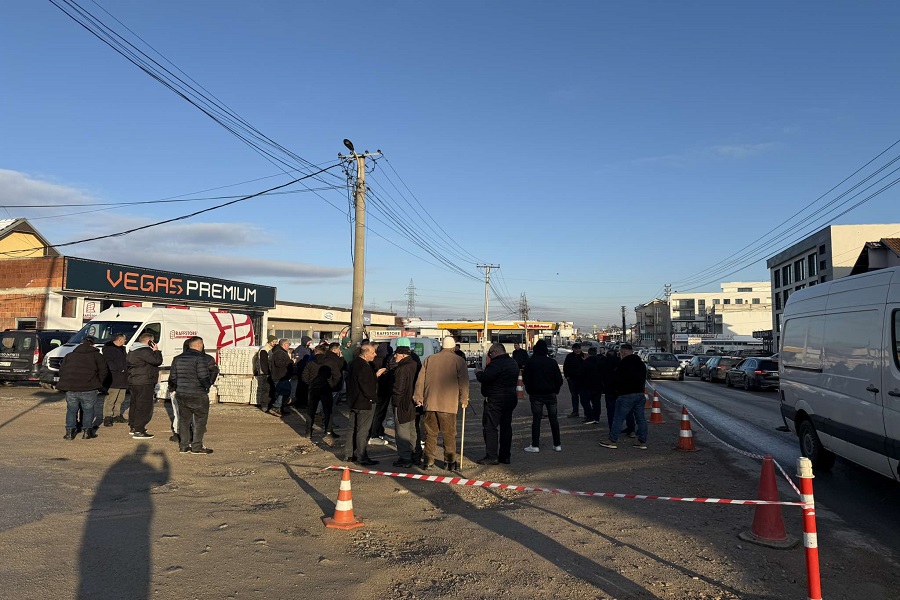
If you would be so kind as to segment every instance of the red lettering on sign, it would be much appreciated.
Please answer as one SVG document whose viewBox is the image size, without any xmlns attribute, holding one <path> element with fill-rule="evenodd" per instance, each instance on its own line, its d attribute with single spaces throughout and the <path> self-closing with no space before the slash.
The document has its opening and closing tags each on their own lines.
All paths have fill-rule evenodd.
<svg viewBox="0 0 900 600">
<path fill-rule="evenodd" d="M 111 276 L 111 272 L 108 268 L 106 277 L 108 281 L 114 289 L 118 286 L 122 279 L 122 273 L 123 272 L 119 271 L 118 277 L 114 282 Z"/>
<path fill-rule="evenodd" d="M 157 276 L 155 284 L 156 284 L 156 291 L 159 293 L 163 291 L 168 294 L 170 293 L 169 286 L 169 282 L 168 278 L 161 276 Z"/>
<path fill-rule="evenodd" d="M 128 290 L 139 291 L 137 284 L 138 274 L 131 272 L 126 272 L 124 275 L 124 288 Z"/>
<path fill-rule="evenodd" d="M 175 295 L 180 295 L 184 292 L 184 288 L 180 285 L 183 283 L 183 279 L 179 278 L 172 278 L 169 282 L 170 288 L 169 293 Z"/>
<path fill-rule="evenodd" d="M 154 276 L 147 274 L 140 276 L 140 287 L 141 291 L 150 292 L 155 292 L 154 280 Z"/>
</svg>

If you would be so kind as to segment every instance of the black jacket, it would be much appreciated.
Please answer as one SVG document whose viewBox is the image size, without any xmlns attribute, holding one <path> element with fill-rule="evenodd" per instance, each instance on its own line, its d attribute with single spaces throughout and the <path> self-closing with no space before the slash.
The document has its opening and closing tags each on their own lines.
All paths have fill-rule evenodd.
<svg viewBox="0 0 900 600">
<path fill-rule="evenodd" d="M 372 364 L 360 357 L 356 357 L 350 367 L 347 382 L 347 398 L 349 408 L 355 410 L 370 410 L 377 396 L 377 378 Z"/>
<path fill-rule="evenodd" d="M 573 352 L 566 356 L 563 366 L 563 372 L 566 379 L 572 379 L 579 383 L 581 382 L 584 368 L 584 354 L 577 355 Z"/>
<path fill-rule="evenodd" d="M 183 394 L 207 394 L 212 384 L 212 379 L 209 369 L 208 355 L 204 352 L 192 349 L 188 349 L 174 358 L 169 375 L 168 386 L 169 390 L 176 391 Z"/>
<path fill-rule="evenodd" d="M 602 376 L 600 366 L 601 364 L 599 355 L 588 355 L 584 361 L 582 375 L 582 382 L 589 390 L 595 394 L 601 394 L 603 390 Z"/>
<path fill-rule="evenodd" d="M 162 353 L 158 350 L 154 351 L 148 346 L 141 344 L 134 346 L 127 354 L 128 376 L 128 381 L 129 385 L 154 385 L 158 384 L 159 368 L 163 361 Z"/>
<path fill-rule="evenodd" d="M 553 359 L 536 349 L 532 357 L 526 362 L 523 373 L 523 379 L 525 388 L 529 395 L 536 395 L 558 394 L 563 382 L 563 378 L 559 368 L 559 364 Z"/>
<path fill-rule="evenodd" d="M 413 398 L 417 368 L 416 362 L 411 358 L 407 358 L 394 365 L 392 372 L 392 403 L 395 409 L 396 420 L 400 425 L 415 420 L 416 408 Z M 379 380 L 379 386 L 386 375 L 385 372 Z"/>
<path fill-rule="evenodd" d="M 285 380 L 289 380 L 292 374 L 291 366 L 293 365 L 293 361 L 289 353 L 280 346 L 275 346 L 272 351 L 271 355 L 271 376 L 273 380 L 277 382 Z"/>
<path fill-rule="evenodd" d="M 528 351 L 524 349 L 520 348 L 513 351 L 512 357 L 515 361 L 520 369 L 524 368 L 524 363 L 529 359 Z"/>
<path fill-rule="evenodd" d="M 616 396 L 614 384 L 614 373 L 620 359 L 616 356 L 605 355 L 599 359 L 599 371 L 604 393 L 610 398 Z"/>
<path fill-rule="evenodd" d="M 379 400 L 388 400 L 392 397 L 393 381 L 393 371 L 396 365 L 393 354 L 388 353 L 382 348 L 386 345 L 382 344 L 378 346 L 376 356 L 373 362 L 375 369 L 385 368 L 386 370 L 377 381 L 377 393 Z"/>
<path fill-rule="evenodd" d="M 124 346 L 117 346 L 111 341 L 105 344 L 102 349 L 102 354 L 106 361 L 109 371 L 109 376 L 105 379 L 104 384 L 107 389 L 113 388 L 120 389 L 126 389 L 128 384 L 127 373 L 127 354 Z"/>
<path fill-rule="evenodd" d="M 332 391 L 340 391 L 342 386 L 343 378 L 343 370 L 345 365 L 345 361 L 342 357 L 335 354 L 329 350 L 318 358 L 321 364 L 327 364 L 331 369 L 332 374 L 329 380 L 332 387 Z"/>
<path fill-rule="evenodd" d="M 646 367 L 643 361 L 635 354 L 631 354 L 621 359 L 614 373 L 614 386 L 618 396 L 626 394 L 643 393 L 646 382 Z"/>
<path fill-rule="evenodd" d="M 82 392 L 100 389 L 109 372 L 106 361 L 97 348 L 89 344 L 80 344 L 63 359 L 59 371 L 59 381 L 56 387 L 62 391 Z"/>
<path fill-rule="evenodd" d="M 480 372 L 476 371 L 476 378 L 481 384 L 481 394 L 490 401 L 516 401 L 516 386 L 518 381 L 519 367 L 516 361 L 507 354 L 503 354 L 491 360 L 484 370 Z"/>
</svg>

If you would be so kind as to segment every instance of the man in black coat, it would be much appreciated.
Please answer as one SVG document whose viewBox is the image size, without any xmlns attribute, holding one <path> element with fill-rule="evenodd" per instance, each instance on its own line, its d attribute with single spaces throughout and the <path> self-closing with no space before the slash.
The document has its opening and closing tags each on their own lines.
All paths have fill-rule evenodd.
<svg viewBox="0 0 900 600">
<path fill-rule="evenodd" d="M 602 378 L 600 366 L 600 360 L 597 349 L 593 346 L 588 349 L 588 356 L 584 361 L 582 375 L 582 397 L 586 399 L 585 406 L 585 417 L 584 424 L 599 424 L 602 410 L 601 405 L 603 389 L 602 384 Z"/>
<path fill-rule="evenodd" d="M 286 406 L 290 403 L 293 360 L 290 354 L 290 341 L 282 338 L 273 348 L 270 354 L 270 375 L 275 384 L 275 398 L 265 412 L 269 414 L 284 415 L 287 411 Z"/>
<path fill-rule="evenodd" d="M 83 439 L 91 439 L 97 437 L 96 432 L 100 420 L 94 416 L 98 393 L 108 375 L 108 368 L 105 360 L 98 349 L 94 345 L 94 338 L 89 336 L 84 338 L 78 346 L 64 358 L 60 366 L 57 389 L 66 392 L 66 432 L 64 439 L 71 440 L 75 438 L 78 410 L 82 410 Z"/>
<path fill-rule="evenodd" d="M 350 410 L 350 424 L 344 454 L 344 459 L 365 466 L 376 465 L 378 461 L 370 460 L 367 451 L 367 443 L 373 415 L 373 406 L 377 399 L 377 378 L 384 373 L 385 369 L 381 368 L 376 372 L 372 364 L 375 357 L 375 347 L 367 343 L 360 346 L 349 370 L 347 381 L 347 397 Z"/>
<path fill-rule="evenodd" d="M 599 442 L 602 447 L 613 449 L 617 448 L 617 441 L 622 425 L 628 414 L 633 415 L 637 426 L 637 442 L 633 444 L 636 448 L 646 449 L 648 429 L 644 408 L 645 401 L 644 390 L 646 383 L 646 365 L 633 351 L 631 344 L 621 344 L 619 352 L 621 359 L 614 373 L 614 384 L 617 395 L 615 414 L 609 434 L 609 441 Z"/>
<path fill-rule="evenodd" d="M 521 348 L 520 343 L 514 343 L 514 350 L 512 356 L 513 360 L 517 363 L 519 369 L 523 369 L 525 362 L 529 359 L 528 350 Z"/>
<path fill-rule="evenodd" d="M 128 380 L 131 397 L 128 420 L 131 434 L 135 439 L 148 439 L 154 437 L 145 430 L 152 417 L 155 388 L 159 379 L 159 368 L 163 360 L 162 354 L 154 340 L 154 333 L 145 330 L 138 338 L 138 342 L 132 345 L 127 356 L 128 374 Z"/>
<path fill-rule="evenodd" d="M 529 395 L 533 419 L 532 423 L 531 444 L 525 451 L 534 453 L 539 452 L 540 427 L 545 406 L 550 424 L 554 450 L 562 451 L 557 410 L 557 395 L 563 383 L 563 378 L 557 362 L 548 356 L 548 350 L 545 340 L 540 340 L 534 345 L 533 356 L 526 362 L 523 374 L 523 380 L 526 391 Z"/>
<path fill-rule="evenodd" d="M 188 348 L 184 352 L 173 359 L 168 382 L 169 389 L 175 392 L 178 409 L 179 431 L 179 448 L 181 453 L 210 454 L 214 451 L 202 445 L 207 426 L 210 402 L 209 397 L 209 390 L 212 384 L 212 375 L 209 369 L 208 355 L 203 351 L 203 339 L 195 335 L 187 341 Z M 190 432 L 193 423 L 193 434 Z"/>
<path fill-rule="evenodd" d="M 391 401 L 394 408 L 395 418 L 395 435 L 398 453 L 398 460 L 393 463 L 393 467 L 408 468 L 412 466 L 416 450 L 421 448 L 412 448 L 416 441 L 416 435 L 417 407 L 413 399 L 417 370 L 417 362 L 411 358 L 412 354 L 409 346 L 399 346 L 391 358 Z M 383 374 L 379 382 L 380 386 L 387 375 Z"/>
<path fill-rule="evenodd" d="M 390 342 L 380 342 L 376 347 L 376 356 L 373 363 L 376 369 L 386 368 L 385 373 L 378 379 L 377 400 L 374 410 L 368 444 L 373 445 L 387 445 L 388 441 L 384 439 L 385 433 L 384 424 L 391 402 L 393 381 L 392 380 L 392 354 Z"/>
<path fill-rule="evenodd" d="M 563 373 L 567 381 L 572 401 L 572 411 L 567 417 L 574 418 L 579 417 L 579 406 L 586 406 L 586 397 L 583 397 L 583 386 L 582 382 L 584 369 L 583 365 L 585 357 L 580 344 L 577 343 L 572 346 L 572 352 L 565 359 L 563 365 Z"/>
<path fill-rule="evenodd" d="M 488 352 L 489 362 L 484 370 L 475 369 L 476 378 L 481 384 L 481 393 L 485 398 L 482 422 L 487 456 L 475 462 L 485 465 L 509 464 L 511 456 L 512 430 L 512 415 L 517 403 L 516 387 L 518 382 L 519 366 L 514 358 L 509 356 L 502 344 L 497 343 L 492 345 Z"/>
<path fill-rule="evenodd" d="M 123 423 L 127 421 L 122 416 L 123 406 L 128 385 L 127 374 L 127 358 L 124 346 L 127 340 L 125 333 L 119 333 L 114 335 L 112 339 L 103 346 L 102 353 L 109 370 L 109 374 L 104 384 L 107 389 L 107 393 L 103 407 L 103 426 L 110 427 L 116 422 Z"/>
</svg>

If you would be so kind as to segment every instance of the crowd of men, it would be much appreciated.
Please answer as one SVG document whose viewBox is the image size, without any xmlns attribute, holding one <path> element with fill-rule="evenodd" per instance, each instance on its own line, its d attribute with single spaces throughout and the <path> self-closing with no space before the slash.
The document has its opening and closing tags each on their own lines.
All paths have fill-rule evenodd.
<svg viewBox="0 0 900 600">
<path fill-rule="evenodd" d="M 307 336 L 292 350 L 290 340 L 270 336 L 257 353 L 255 370 L 267 382 L 259 406 L 265 413 L 282 417 L 295 411 L 305 418 L 304 436 L 312 437 L 320 410 L 323 435 L 338 439 L 334 421 L 335 405 L 346 400 L 349 420 L 341 455 L 344 460 L 368 467 L 379 463 L 368 455 L 368 447 L 388 445 L 384 427 L 394 427 L 397 452 L 393 467 L 433 469 L 440 460 L 445 470 L 458 471 L 457 416 L 469 403 L 469 380 L 466 358 L 452 337 L 443 338 L 441 351 L 422 360 L 411 348 L 410 338 L 400 337 L 395 343 L 362 341 L 347 359 L 338 342 L 313 344 Z M 599 424 L 605 406 L 609 437 L 599 445 L 616 449 L 620 433 L 635 439 L 634 447 L 646 449 L 648 431 L 644 413 L 646 368 L 627 343 L 618 352 L 599 353 L 593 346 L 585 354 L 577 343 L 560 368 L 556 360 L 550 357 L 546 341 L 538 340 L 531 355 L 516 343 L 510 356 L 503 344 L 495 343 L 489 348 L 485 368 L 474 371 L 485 401 L 481 420 L 486 453 L 477 463 L 491 465 L 511 463 L 512 415 L 517 405 L 520 376 L 528 396 L 532 415 L 531 442 L 524 452 L 540 453 L 541 426 L 545 415 L 549 423 L 553 451 L 562 452 L 557 399 L 565 378 L 572 398 L 571 419 L 584 415 L 584 425 Z M 73 440 L 80 429 L 84 439 L 96 438 L 99 427 L 127 422 L 135 440 L 154 437 L 146 430 L 151 418 L 162 355 L 150 332 L 144 332 L 126 353 L 124 335 L 117 335 L 99 351 L 88 336 L 61 362 L 59 388 L 66 392 L 66 440 Z M 173 359 L 168 382 L 173 411 L 171 440 L 177 442 L 181 453 L 208 454 L 213 451 L 203 445 L 209 414 L 209 392 L 219 372 L 214 358 L 205 352 L 202 338 L 192 337 L 184 343 L 183 353 Z M 98 390 L 107 390 L 103 406 L 98 406 Z M 126 391 L 130 396 L 127 419 L 123 416 Z M 438 449 L 438 440 L 443 442 L 442 456 Z"/>
</svg>

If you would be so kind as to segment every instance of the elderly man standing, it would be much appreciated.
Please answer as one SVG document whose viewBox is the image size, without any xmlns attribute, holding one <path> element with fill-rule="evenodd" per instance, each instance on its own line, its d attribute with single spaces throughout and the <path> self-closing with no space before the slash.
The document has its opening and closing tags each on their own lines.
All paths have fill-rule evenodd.
<svg viewBox="0 0 900 600">
<path fill-rule="evenodd" d="M 99 390 L 109 373 L 106 361 L 94 344 L 94 337 L 85 337 L 78 346 L 63 359 L 59 372 L 60 378 L 56 388 L 66 392 L 66 433 L 63 439 L 70 440 L 75 439 L 78 409 L 82 409 L 83 439 L 91 439 L 97 437 L 96 433 L 98 421 L 95 417 L 95 407 Z"/>
<path fill-rule="evenodd" d="M 482 422 L 487 456 L 475 462 L 484 465 L 509 464 L 511 456 L 512 428 L 512 415 L 517 403 L 516 389 L 519 372 L 519 366 L 514 358 L 507 354 L 505 347 L 497 342 L 491 346 L 488 353 L 489 363 L 483 371 L 476 369 L 476 379 L 481 383 L 481 393 L 485 398 Z"/>
<path fill-rule="evenodd" d="M 377 378 L 383 374 L 386 369 L 381 368 L 376 371 L 372 363 L 376 354 L 375 346 L 365 342 L 358 348 L 356 356 L 351 364 L 347 380 L 347 393 L 350 412 L 350 422 L 348 436 L 345 449 L 345 460 L 352 461 L 364 466 L 375 465 L 379 462 L 370 459 L 367 452 L 367 443 L 373 416 L 373 406 L 377 399 Z"/>
<path fill-rule="evenodd" d="M 455 354 L 455 340 L 448 336 L 442 342 L 442 351 L 425 359 L 418 377 L 414 397 L 415 404 L 424 406 L 425 452 L 423 468 L 427 470 L 434 467 L 438 433 L 443 434 L 445 470 L 458 470 L 459 466 L 456 450 L 456 417 L 460 405 L 467 408 L 469 401 L 469 384 L 467 367 L 464 360 Z"/>
</svg>

